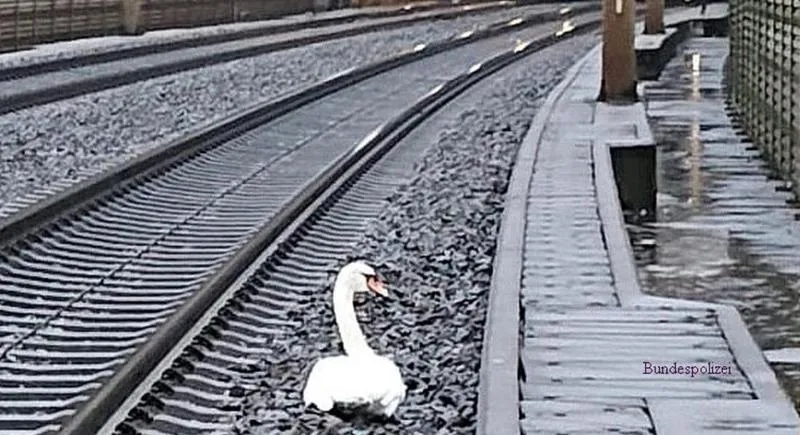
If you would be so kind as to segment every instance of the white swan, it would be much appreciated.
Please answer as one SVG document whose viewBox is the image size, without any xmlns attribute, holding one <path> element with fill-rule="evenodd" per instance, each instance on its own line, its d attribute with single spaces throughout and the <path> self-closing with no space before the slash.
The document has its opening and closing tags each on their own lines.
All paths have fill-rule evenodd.
<svg viewBox="0 0 800 435">
<path fill-rule="evenodd" d="M 316 362 L 309 375 L 303 394 L 303 399 L 306 406 L 313 404 L 319 409 L 326 412 L 338 405 L 344 407 L 356 407 L 369 414 L 391 417 L 401 402 L 405 399 L 406 389 L 399 369 L 392 360 L 378 355 L 369 347 L 358 323 L 353 304 L 354 293 L 371 291 L 386 297 L 388 292 L 373 268 L 360 260 L 348 264 L 341 269 L 337 276 L 333 292 L 334 313 L 338 331 L 343 343 L 346 355 L 323 358 Z"/>
</svg>

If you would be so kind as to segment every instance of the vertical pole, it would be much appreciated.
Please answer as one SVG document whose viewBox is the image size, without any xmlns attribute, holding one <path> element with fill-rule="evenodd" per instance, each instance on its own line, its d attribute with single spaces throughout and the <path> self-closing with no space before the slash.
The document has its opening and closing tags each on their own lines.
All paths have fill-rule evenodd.
<svg viewBox="0 0 800 435">
<path fill-rule="evenodd" d="M 607 102 L 628 103 L 637 101 L 636 86 L 636 60 L 634 43 L 635 13 L 635 0 L 603 0 L 603 34 L 601 91 L 597 100 Z"/>
<path fill-rule="evenodd" d="M 123 31 L 125 34 L 132 35 L 139 33 L 140 27 L 140 22 L 141 0 L 122 0 L 122 21 Z"/>
<path fill-rule="evenodd" d="M 764 106 L 766 90 L 766 81 L 765 77 L 767 70 L 764 64 L 765 53 L 767 49 L 766 42 L 766 13 L 764 4 L 759 0 L 756 4 L 756 44 L 754 54 L 754 64 L 756 71 L 756 103 L 755 110 L 756 118 L 755 122 L 756 126 L 756 133 L 754 138 L 764 153 L 771 157 L 765 138 L 766 134 L 766 115 Z"/>
<path fill-rule="evenodd" d="M 756 99 L 758 95 L 757 88 L 757 71 L 754 51 L 757 47 L 757 13 L 755 0 L 746 0 L 748 11 L 748 39 L 746 43 L 746 60 L 748 67 L 748 83 L 747 90 L 748 94 L 747 105 L 747 123 L 748 133 L 755 145 L 757 145 L 756 138 L 757 133 L 756 116 Z"/>
<path fill-rule="evenodd" d="M 645 27 L 644 34 L 660 34 L 664 33 L 664 7 L 665 5 L 664 0 L 647 0 L 646 8 Z"/>
<path fill-rule="evenodd" d="M 731 87 L 731 102 L 738 112 L 741 122 L 741 111 L 739 110 L 741 106 L 741 97 L 742 55 L 741 48 L 742 28 L 742 24 L 740 4 L 741 0 L 730 0 L 730 31 L 731 51 L 729 59 L 729 84 Z"/>
<path fill-rule="evenodd" d="M 786 84 L 785 75 L 788 57 L 784 55 L 786 52 L 785 47 L 786 36 L 784 32 L 786 20 L 785 15 L 786 8 L 782 0 L 779 0 L 775 3 L 773 11 L 775 15 L 773 25 L 774 34 L 773 39 L 773 49 L 774 63 L 781 67 L 774 69 L 774 79 L 777 86 L 774 90 L 773 111 L 771 112 L 776 119 L 773 123 L 775 130 L 775 139 L 780 155 L 781 170 L 785 176 L 790 173 L 790 153 L 787 145 L 788 139 L 786 134 L 788 113 L 783 110 L 788 108 L 785 105 Z"/>
<path fill-rule="evenodd" d="M 69 0 L 69 6 L 68 27 L 69 31 L 68 36 L 70 39 L 74 38 L 73 28 L 74 22 L 74 0 Z"/>
<path fill-rule="evenodd" d="M 790 135 L 790 144 L 792 167 L 791 171 L 793 184 L 795 193 L 800 195 L 800 114 L 797 113 L 800 109 L 800 97 L 798 93 L 800 86 L 798 86 L 797 81 L 793 79 L 798 72 L 798 52 L 800 49 L 800 36 L 795 28 L 795 23 L 800 13 L 800 8 L 797 2 L 793 1 L 789 3 L 789 16 L 788 16 L 790 36 L 789 65 L 789 70 L 790 86 L 788 98 L 789 98 L 788 104 L 790 113 L 789 126 L 791 130 Z"/>
<path fill-rule="evenodd" d="M 14 21 L 14 30 L 15 36 L 14 49 L 20 49 L 22 45 L 21 36 L 21 27 L 22 27 L 20 15 L 21 9 L 21 0 L 15 0 L 14 13 L 15 16 Z"/>
<path fill-rule="evenodd" d="M 766 143 L 771 155 L 772 160 L 777 168 L 780 170 L 781 164 L 781 154 L 780 143 L 777 136 L 779 117 L 774 116 L 773 110 L 776 108 L 776 100 L 779 83 L 775 78 L 780 69 L 780 61 L 775 57 L 776 41 L 776 2 L 767 2 L 765 5 L 764 15 L 765 25 L 765 48 L 763 62 L 771 66 L 765 69 L 764 82 L 765 102 L 764 100 L 765 122 L 765 133 Z"/>
</svg>

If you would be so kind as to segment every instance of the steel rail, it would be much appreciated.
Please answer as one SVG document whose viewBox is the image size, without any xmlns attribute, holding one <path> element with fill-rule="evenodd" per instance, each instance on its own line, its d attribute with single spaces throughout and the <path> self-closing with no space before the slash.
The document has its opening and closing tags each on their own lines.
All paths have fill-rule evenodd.
<svg viewBox="0 0 800 435">
<path fill-rule="evenodd" d="M 48 224 L 32 233 L 22 233 L 10 246 L 0 247 L 0 370 L 8 375 L 0 379 L 0 394 L 5 395 L 6 414 L 0 423 L 0 429 L 18 433 L 41 433 L 58 430 L 66 419 L 110 377 L 203 283 L 291 198 L 294 191 L 367 133 L 365 129 L 391 117 L 430 84 L 444 80 L 422 72 L 435 64 L 454 75 L 465 66 L 504 47 L 508 38 L 495 38 L 445 54 L 439 57 L 393 71 L 341 91 L 265 123 L 252 123 L 251 129 L 208 146 L 187 158 L 142 174 L 111 188 L 106 195 L 77 207 L 64 216 L 53 216 Z M 523 39 L 539 34 L 547 26 L 523 32 L 521 19 L 505 24 Z M 375 91 L 388 98 L 368 102 Z"/>
<path fill-rule="evenodd" d="M 383 157 L 401 140 L 420 124 L 452 99 L 478 82 L 514 62 L 554 44 L 568 37 L 597 29 L 601 22 L 595 18 L 546 36 L 522 43 L 513 48 L 476 65 L 428 93 L 398 116 L 376 129 L 348 153 L 335 161 L 317 177 L 312 180 L 232 258 L 164 324 L 80 410 L 62 429 L 61 435 L 96 433 L 146 379 L 159 375 L 152 372 L 204 315 L 229 289 L 263 252 L 276 242 L 287 228 L 297 225 L 297 219 L 303 215 L 305 220 L 310 219 L 315 210 L 307 210 L 313 202 L 319 208 L 332 201 L 355 182 L 357 178 Z M 292 243 L 304 236 L 298 235 Z"/>
<path fill-rule="evenodd" d="M 257 38 L 230 42 L 234 47 L 216 50 L 205 47 L 184 49 L 202 51 L 196 54 L 182 54 L 186 58 L 174 59 L 180 51 L 174 51 L 150 60 L 144 57 L 142 63 L 147 66 L 132 66 L 126 61 L 115 61 L 120 63 L 112 68 L 113 63 L 101 64 L 105 72 L 88 71 L 86 75 L 75 74 L 71 71 L 53 72 L 59 77 L 38 76 L 7 82 L 8 91 L 0 92 L 0 115 L 32 107 L 153 78 L 271 52 L 299 47 L 304 45 L 357 35 L 370 31 L 386 30 L 407 25 L 401 19 L 394 23 L 371 23 L 355 27 L 349 27 L 336 31 L 315 32 L 309 29 L 310 34 L 271 42 L 261 41 Z M 573 8 L 574 11 L 599 10 L 600 6 L 593 4 Z M 559 12 L 537 14 L 539 20 L 555 19 Z M 30 84 L 25 80 L 35 80 Z"/>
<path fill-rule="evenodd" d="M 107 51 L 81 55 L 64 59 L 48 60 L 31 64 L 0 68 L 0 82 L 56 71 L 75 68 L 177 50 L 219 44 L 243 39 L 247 39 L 328 26 L 350 23 L 355 21 L 406 16 L 410 17 L 393 24 L 398 25 L 407 25 L 426 20 L 457 17 L 483 13 L 514 6 L 514 1 L 500 1 L 482 5 L 471 5 L 452 10 L 454 6 L 449 4 L 411 5 L 404 7 L 373 11 L 363 11 L 350 15 L 342 15 L 297 22 L 282 23 L 256 28 L 245 29 L 199 37 L 167 41 L 157 41 L 152 44 L 128 47 Z M 445 11 L 429 15 L 413 15 L 419 13 L 443 8 Z"/>
<path fill-rule="evenodd" d="M 123 187 L 139 177 L 156 172 L 214 147 L 270 120 L 303 106 L 320 98 L 386 71 L 469 43 L 561 18 L 568 14 L 585 12 L 585 9 L 573 9 L 566 8 L 556 12 L 533 15 L 508 22 L 496 23 L 483 30 L 465 33 L 452 39 L 424 46 L 419 46 L 411 51 L 361 67 L 344 71 L 301 90 L 264 103 L 258 103 L 233 116 L 224 119 L 181 138 L 156 148 L 111 169 L 91 177 L 11 215 L 0 222 L 0 247 L 6 246 L 33 230 L 57 218 L 64 216 L 114 189 Z M 585 8 L 593 11 L 598 7 Z"/>
</svg>

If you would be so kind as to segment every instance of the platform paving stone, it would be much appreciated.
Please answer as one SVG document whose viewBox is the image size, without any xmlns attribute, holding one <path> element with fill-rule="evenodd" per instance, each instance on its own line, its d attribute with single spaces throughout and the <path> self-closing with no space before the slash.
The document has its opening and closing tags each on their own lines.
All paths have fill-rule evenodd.
<svg viewBox="0 0 800 435">
<path fill-rule="evenodd" d="M 608 247 L 628 243 L 624 228 L 611 231 L 609 226 L 622 224 L 608 219 L 608 192 L 600 188 L 599 177 L 610 177 L 608 161 L 596 162 L 613 142 L 653 143 L 643 105 L 612 106 L 595 102 L 600 82 L 600 53 L 599 46 L 570 72 L 542 127 L 528 188 L 521 274 L 522 340 L 520 347 L 520 426 L 524 434 L 605 434 L 710 435 L 734 433 L 800 434 L 799 418 L 780 391 L 760 352 L 749 344 L 751 340 L 738 314 L 718 305 L 654 298 L 641 294 L 637 282 L 621 284 L 616 274 L 634 267 L 631 253 L 609 252 Z M 699 370 L 694 374 L 645 372 L 646 367 L 674 366 L 676 370 Z"/>
</svg>

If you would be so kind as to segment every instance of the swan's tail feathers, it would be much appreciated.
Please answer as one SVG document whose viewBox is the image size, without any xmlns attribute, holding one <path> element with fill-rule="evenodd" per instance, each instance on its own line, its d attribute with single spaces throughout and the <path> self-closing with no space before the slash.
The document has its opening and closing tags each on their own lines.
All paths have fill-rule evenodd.
<svg viewBox="0 0 800 435">
<path fill-rule="evenodd" d="M 398 397 L 394 397 L 387 403 L 386 403 L 384 408 L 383 413 L 386 417 L 391 417 L 395 412 L 399 406 L 403 398 Z"/>
<path fill-rule="evenodd" d="M 327 374 L 325 368 L 327 367 L 323 359 L 316 362 L 312 367 L 308 376 L 305 387 L 303 391 L 303 400 L 306 407 L 313 404 L 320 410 L 324 412 L 330 411 L 334 407 L 334 402 L 330 394 L 325 381 Z"/>
<path fill-rule="evenodd" d="M 316 384 L 309 382 L 303 392 L 303 400 L 306 407 L 313 405 L 323 412 L 327 412 L 334 408 L 334 402 L 330 395 L 325 393 L 322 389 L 315 387 Z"/>
<path fill-rule="evenodd" d="M 395 413 L 401 402 L 405 399 L 406 393 L 406 388 L 404 384 L 400 384 L 403 386 L 400 388 L 398 388 L 390 394 L 384 397 L 381 404 L 383 407 L 383 414 L 387 417 L 391 417 Z"/>
<path fill-rule="evenodd" d="M 329 397 L 318 397 L 308 402 L 307 402 L 306 406 L 312 404 L 317 407 L 320 411 L 327 412 L 331 411 L 334 406 L 333 400 Z"/>
<path fill-rule="evenodd" d="M 304 402 L 306 407 L 313 405 L 323 412 L 327 412 L 333 409 L 334 403 L 330 396 L 322 394 L 304 394 Z"/>
</svg>

